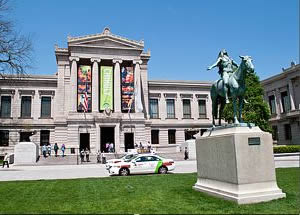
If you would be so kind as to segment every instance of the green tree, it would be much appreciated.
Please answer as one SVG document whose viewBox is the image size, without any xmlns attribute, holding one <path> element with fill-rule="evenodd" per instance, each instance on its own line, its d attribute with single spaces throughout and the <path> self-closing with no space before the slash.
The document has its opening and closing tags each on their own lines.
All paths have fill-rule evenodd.
<svg viewBox="0 0 300 215">
<path fill-rule="evenodd" d="M 242 116 L 244 122 L 253 123 L 258 126 L 264 131 L 268 132 L 272 132 L 272 129 L 268 121 L 271 115 L 270 110 L 268 104 L 264 101 L 263 97 L 264 91 L 260 83 L 259 78 L 256 73 L 247 73 L 246 78 L 246 89 L 245 98 L 248 103 L 244 104 Z M 226 105 L 223 115 L 225 121 L 229 122 L 233 122 L 233 107 L 232 102 Z"/>
</svg>

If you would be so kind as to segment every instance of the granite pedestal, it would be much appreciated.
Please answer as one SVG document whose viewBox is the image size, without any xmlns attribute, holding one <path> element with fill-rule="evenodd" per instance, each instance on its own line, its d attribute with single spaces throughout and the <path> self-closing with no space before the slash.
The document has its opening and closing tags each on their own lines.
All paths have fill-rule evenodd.
<svg viewBox="0 0 300 215">
<path fill-rule="evenodd" d="M 286 196 L 277 185 L 275 171 L 275 165 L 273 155 L 272 138 L 270 133 L 261 131 L 259 127 L 253 127 L 246 125 L 238 125 L 218 128 L 214 128 L 206 132 L 200 137 L 196 138 L 197 172 L 198 172 L 197 181 L 193 188 L 198 191 L 204 192 L 208 194 L 237 202 L 239 204 L 244 204 L 262 202 L 285 197 Z"/>
<path fill-rule="evenodd" d="M 17 165 L 28 165 L 35 164 L 37 161 L 39 154 L 39 146 L 32 142 L 20 142 L 19 144 L 15 145 L 14 150 L 14 163 Z"/>
</svg>

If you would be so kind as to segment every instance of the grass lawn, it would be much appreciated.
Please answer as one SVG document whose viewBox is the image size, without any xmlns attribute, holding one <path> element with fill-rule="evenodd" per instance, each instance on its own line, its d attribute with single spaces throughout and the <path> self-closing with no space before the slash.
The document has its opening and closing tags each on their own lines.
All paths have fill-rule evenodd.
<svg viewBox="0 0 300 215">
<path fill-rule="evenodd" d="M 232 213 L 238 214 L 245 213 L 249 214 L 260 213 L 278 214 L 276 213 L 300 214 L 300 200 L 299 187 L 300 168 L 287 168 L 285 169 L 276 169 L 278 185 L 287 195 L 287 199 L 275 200 L 270 202 L 247 205 L 238 205 L 232 202 L 215 198 L 193 190 L 192 187 L 196 181 L 196 174 L 143 175 L 124 177 L 114 177 L 94 179 L 58 180 L 27 181 L 11 182 L 0 182 L 0 194 L 1 200 L 0 213 L 13 213 L 17 214 L 28 213 L 120 213 L 150 214 L 159 213 L 183 214 L 204 213 L 217 213 L 219 214 Z"/>
</svg>

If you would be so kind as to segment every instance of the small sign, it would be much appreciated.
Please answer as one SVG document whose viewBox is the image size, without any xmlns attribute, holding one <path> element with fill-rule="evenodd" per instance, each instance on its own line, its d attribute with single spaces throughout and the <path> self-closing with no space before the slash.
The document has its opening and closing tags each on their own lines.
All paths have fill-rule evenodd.
<svg viewBox="0 0 300 215">
<path fill-rule="evenodd" d="M 260 137 L 249 137 L 248 140 L 248 145 L 260 145 Z"/>
</svg>

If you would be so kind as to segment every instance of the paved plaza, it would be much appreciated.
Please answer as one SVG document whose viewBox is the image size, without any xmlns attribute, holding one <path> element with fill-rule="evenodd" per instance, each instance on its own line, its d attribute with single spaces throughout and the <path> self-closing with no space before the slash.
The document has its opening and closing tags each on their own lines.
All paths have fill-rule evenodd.
<svg viewBox="0 0 300 215">
<path fill-rule="evenodd" d="M 60 165 L 38 166 L 19 166 L 11 165 L 10 168 L 0 168 L 0 181 L 7 181 L 30 180 L 37 180 L 60 179 L 68 179 L 85 178 L 89 178 L 108 177 L 109 175 L 106 169 L 104 164 L 89 164 L 87 165 Z M 300 167 L 299 155 L 297 156 L 291 156 L 275 157 L 275 164 L 276 168 L 296 167 Z M 192 173 L 197 172 L 196 160 L 189 160 L 187 161 L 176 161 L 176 167 L 174 173 Z"/>
</svg>

